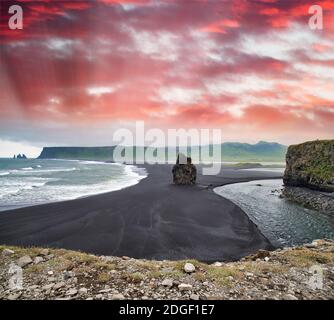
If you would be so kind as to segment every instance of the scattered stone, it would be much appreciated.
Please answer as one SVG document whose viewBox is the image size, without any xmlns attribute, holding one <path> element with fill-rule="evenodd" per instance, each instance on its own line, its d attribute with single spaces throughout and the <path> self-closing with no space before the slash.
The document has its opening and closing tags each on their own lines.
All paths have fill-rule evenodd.
<svg viewBox="0 0 334 320">
<path fill-rule="evenodd" d="M 2 255 L 7 256 L 13 255 L 15 252 L 13 250 L 5 248 L 2 252 Z"/>
<path fill-rule="evenodd" d="M 6 298 L 9 300 L 17 300 L 22 294 L 20 291 L 19 293 L 15 293 L 11 294 Z"/>
<path fill-rule="evenodd" d="M 178 287 L 180 291 L 187 291 L 192 289 L 193 287 L 193 286 L 189 284 L 181 283 Z"/>
<path fill-rule="evenodd" d="M 190 296 L 190 300 L 199 300 L 199 295 L 195 294 L 191 294 Z"/>
<path fill-rule="evenodd" d="M 65 271 L 64 270 L 63 275 L 64 280 L 67 280 L 75 276 L 75 273 L 71 271 Z"/>
<path fill-rule="evenodd" d="M 43 249 L 40 251 L 40 255 L 43 256 L 48 256 L 49 254 L 49 250 L 47 249 Z"/>
<path fill-rule="evenodd" d="M 30 256 L 26 255 L 27 256 L 24 256 L 20 258 L 19 259 L 17 262 L 17 264 L 18 266 L 23 268 L 27 265 L 33 262 Z"/>
<path fill-rule="evenodd" d="M 88 289 L 86 288 L 80 288 L 79 290 L 79 294 L 84 295 L 88 293 Z"/>
<path fill-rule="evenodd" d="M 42 287 L 42 290 L 45 291 L 52 289 L 54 286 L 53 282 L 52 284 L 48 284 Z"/>
<path fill-rule="evenodd" d="M 60 283 L 56 283 L 53 288 L 55 290 L 57 290 L 61 288 L 65 287 L 66 283 L 64 282 L 58 282 Z"/>
<path fill-rule="evenodd" d="M 264 260 L 266 262 L 267 262 L 271 259 L 269 257 L 265 257 Z"/>
<path fill-rule="evenodd" d="M 186 263 L 184 266 L 184 271 L 187 273 L 191 273 L 195 272 L 195 266 L 191 263 Z"/>
<path fill-rule="evenodd" d="M 164 279 L 161 284 L 163 286 L 171 288 L 173 285 L 173 280 L 171 279 Z"/>
<path fill-rule="evenodd" d="M 286 294 L 284 297 L 285 300 L 297 300 L 299 299 L 295 296 L 291 294 Z"/>
<path fill-rule="evenodd" d="M 35 263 L 33 264 L 38 264 L 44 261 L 43 257 L 38 256 L 36 257 L 35 257 L 33 261 Z"/>
<path fill-rule="evenodd" d="M 71 289 L 67 291 L 66 294 L 66 295 L 71 296 L 73 296 L 77 294 L 78 292 L 78 290 L 76 289 Z"/>
<path fill-rule="evenodd" d="M 126 298 L 121 294 L 115 294 L 111 296 L 111 300 L 123 300 Z"/>
<path fill-rule="evenodd" d="M 213 266 L 217 267 L 221 267 L 224 265 L 220 262 L 216 262 L 212 264 Z"/>
<path fill-rule="evenodd" d="M 48 275 L 53 275 L 54 274 L 53 271 L 48 271 Z"/>
</svg>

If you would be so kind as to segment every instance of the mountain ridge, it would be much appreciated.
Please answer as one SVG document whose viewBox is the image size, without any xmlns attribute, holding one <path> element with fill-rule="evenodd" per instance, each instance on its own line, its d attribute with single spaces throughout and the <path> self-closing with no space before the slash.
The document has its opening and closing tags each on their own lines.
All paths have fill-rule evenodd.
<svg viewBox="0 0 334 320">
<path fill-rule="evenodd" d="M 205 162 L 207 158 L 200 157 L 200 153 L 209 155 L 210 153 L 215 155 L 211 160 L 234 161 L 284 161 L 287 149 L 287 146 L 274 142 L 259 141 L 258 143 L 254 144 L 235 142 L 225 142 L 221 144 L 213 144 L 201 146 L 185 147 L 180 147 L 176 148 L 176 152 L 183 152 L 195 159 L 200 159 Z M 55 159 L 100 160 L 105 160 L 114 161 L 113 153 L 116 146 L 99 146 L 97 147 L 44 147 L 38 159 Z M 150 148 L 150 153 L 154 153 L 154 150 L 158 150 L 166 156 L 168 153 L 168 147 L 144 147 L 145 152 Z M 139 146 L 133 147 L 124 147 L 128 150 L 132 148 L 135 158 L 137 150 L 134 148 L 144 148 Z"/>
</svg>

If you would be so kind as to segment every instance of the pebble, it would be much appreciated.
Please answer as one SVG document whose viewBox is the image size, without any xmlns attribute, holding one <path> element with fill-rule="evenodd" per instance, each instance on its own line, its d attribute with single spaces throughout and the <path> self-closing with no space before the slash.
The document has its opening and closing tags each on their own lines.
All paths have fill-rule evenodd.
<svg viewBox="0 0 334 320">
<path fill-rule="evenodd" d="M 53 282 L 52 284 L 48 284 L 43 286 L 42 289 L 44 291 L 46 291 L 52 289 L 54 286 Z"/>
<path fill-rule="evenodd" d="M 214 265 L 213 266 L 217 267 L 221 267 L 224 265 L 220 262 L 216 262 L 212 264 Z"/>
<path fill-rule="evenodd" d="M 191 290 L 193 286 L 189 284 L 181 283 L 178 287 L 180 291 L 186 291 Z"/>
<path fill-rule="evenodd" d="M 60 283 L 56 283 L 53 288 L 55 290 L 57 290 L 65 286 L 66 285 L 65 282 L 58 282 Z"/>
<path fill-rule="evenodd" d="M 111 296 L 111 300 L 123 300 L 126 298 L 121 294 L 115 294 Z"/>
<path fill-rule="evenodd" d="M 17 293 L 9 295 L 7 299 L 10 300 L 16 300 L 23 294 L 20 292 L 18 293 Z"/>
<path fill-rule="evenodd" d="M 199 295 L 195 294 L 191 294 L 190 296 L 190 300 L 199 300 Z"/>
<path fill-rule="evenodd" d="M 79 294 L 87 294 L 88 293 L 88 289 L 86 288 L 80 288 L 79 290 Z"/>
<path fill-rule="evenodd" d="M 168 287 L 172 287 L 173 285 L 173 280 L 171 279 L 164 279 L 161 284 L 163 286 Z"/>
<path fill-rule="evenodd" d="M 66 294 L 66 295 L 73 296 L 77 294 L 78 292 L 78 290 L 76 289 L 71 289 L 67 291 Z"/>
<path fill-rule="evenodd" d="M 191 263 L 186 263 L 184 266 L 184 271 L 187 273 L 191 273 L 195 272 L 195 266 Z"/>
<path fill-rule="evenodd" d="M 288 294 L 284 296 L 284 299 L 287 300 L 297 300 L 299 299 L 295 296 L 291 294 Z"/>
</svg>

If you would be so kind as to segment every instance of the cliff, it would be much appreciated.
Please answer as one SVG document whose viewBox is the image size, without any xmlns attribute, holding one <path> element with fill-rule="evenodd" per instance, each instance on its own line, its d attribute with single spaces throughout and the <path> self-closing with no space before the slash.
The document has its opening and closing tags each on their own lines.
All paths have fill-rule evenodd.
<svg viewBox="0 0 334 320">
<path fill-rule="evenodd" d="M 45 299 L 49 300 L 62 299 L 98 300 L 149 299 L 211 300 L 215 299 L 250 300 L 264 299 L 287 300 L 334 299 L 334 241 L 315 240 L 310 244 L 294 248 L 287 248 L 271 252 L 262 250 L 255 254 L 236 262 L 225 263 L 217 262 L 210 265 L 193 260 L 181 261 L 162 261 L 142 260 L 125 257 L 96 256 L 84 253 L 59 249 L 24 248 L 0 246 L 0 299 L 16 300 Z"/>
<path fill-rule="evenodd" d="M 258 144 L 234 143 L 229 142 L 221 144 L 201 146 L 201 147 L 182 148 L 177 148 L 175 154 L 168 157 L 168 148 L 159 148 L 158 152 L 154 152 L 155 148 L 150 147 L 146 147 L 145 150 L 149 149 L 148 153 L 152 155 L 156 153 L 160 157 L 159 160 L 165 162 L 166 159 L 171 162 L 175 162 L 177 153 L 182 152 L 192 157 L 194 163 L 198 163 L 200 158 L 200 153 L 209 155 L 211 150 L 215 150 L 214 155 L 218 155 L 212 161 L 219 161 L 222 159 L 225 161 L 246 161 L 250 162 L 259 161 L 268 161 L 283 162 L 286 154 L 287 147 L 277 143 L 272 143 L 260 141 Z M 68 159 L 105 160 L 113 160 L 112 154 L 115 147 L 112 146 L 108 147 L 44 147 L 38 159 Z M 212 160 L 209 158 L 202 157 L 201 161 L 207 161 Z M 132 153 L 136 156 L 136 149 L 133 147 Z M 142 156 L 142 150 L 138 150 L 138 155 Z M 151 158 L 146 160 L 152 160 Z M 126 160 L 131 161 L 132 159 Z M 127 147 L 128 149 L 132 147 Z"/>
<path fill-rule="evenodd" d="M 83 160 L 113 160 L 113 153 L 114 147 L 44 147 L 41 153 L 37 159 L 62 159 Z"/>
<path fill-rule="evenodd" d="M 286 169 L 284 175 L 284 185 L 292 187 L 304 187 L 320 191 L 330 192 L 334 192 L 334 140 L 325 140 L 321 141 L 317 140 L 317 141 L 306 142 L 302 144 L 289 146 L 286 157 Z"/>
</svg>

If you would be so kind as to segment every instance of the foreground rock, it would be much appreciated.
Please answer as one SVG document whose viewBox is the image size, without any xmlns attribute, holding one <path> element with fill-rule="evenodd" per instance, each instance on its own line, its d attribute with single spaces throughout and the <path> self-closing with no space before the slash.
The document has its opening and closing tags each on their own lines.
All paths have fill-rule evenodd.
<svg viewBox="0 0 334 320">
<path fill-rule="evenodd" d="M 13 267 L 20 259 L 28 262 L 27 256 L 33 261 L 42 254 L 42 249 L 36 248 L 0 247 L 0 299 L 14 300 L 19 299 L 34 299 L 63 300 L 78 299 L 83 300 L 164 299 L 208 300 L 217 299 L 282 299 L 286 300 L 313 299 L 334 299 L 334 240 L 317 240 L 304 246 L 279 250 L 272 252 L 262 250 L 237 262 L 210 265 L 194 261 L 154 261 L 98 256 L 65 250 L 49 250 L 48 258 L 36 264 L 29 262 L 23 269 L 15 268 L 21 272 L 13 273 Z M 187 273 L 184 268 L 187 263 L 191 263 L 195 268 L 194 272 Z M 15 254 L 2 254 L 8 250 L 13 250 Z M 20 285 L 13 286 L 13 282 Z"/>
<path fill-rule="evenodd" d="M 197 171 L 195 165 L 192 164 L 192 161 L 190 157 L 186 157 L 185 155 L 181 154 L 178 155 L 176 166 L 175 164 L 172 171 L 173 175 L 173 180 L 174 184 L 181 185 L 192 185 L 196 183 Z"/>
</svg>

